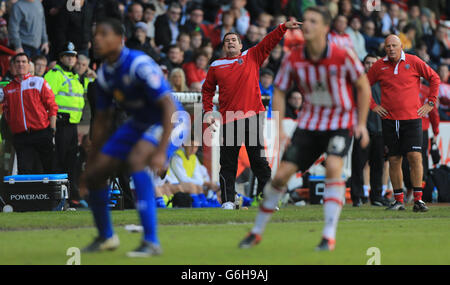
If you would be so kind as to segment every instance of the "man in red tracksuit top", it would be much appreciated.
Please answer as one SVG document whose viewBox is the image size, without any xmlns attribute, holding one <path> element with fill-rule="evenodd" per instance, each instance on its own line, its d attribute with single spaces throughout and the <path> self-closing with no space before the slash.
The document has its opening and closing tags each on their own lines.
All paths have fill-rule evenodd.
<svg viewBox="0 0 450 285">
<path fill-rule="evenodd" d="M 301 23 L 291 20 L 279 26 L 265 37 L 259 44 L 241 53 L 242 45 L 240 36 L 236 33 L 227 33 L 223 40 L 223 47 L 226 57 L 213 62 L 208 71 L 206 79 L 202 87 L 202 100 L 207 123 L 211 125 L 215 122 L 210 113 L 213 107 L 212 99 L 216 90 L 216 85 L 219 85 L 219 110 L 222 116 L 221 136 L 222 142 L 220 149 L 220 180 L 222 204 L 223 209 L 235 209 L 235 185 L 238 155 L 241 145 L 245 143 L 252 170 L 258 180 L 258 193 L 260 193 L 271 176 L 271 170 L 264 155 L 264 144 L 262 136 L 262 125 L 259 113 L 266 110 L 262 104 L 259 83 L 259 71 L 260 67 L 271 51 L 283 37 L 286 30 L 299 28 Z M 245 135 L 240 131 L 245 129 Z"/>
<path fill-rule="evenodd" d="M 25 53 L 19 53 L 13 57 L 12 61 L 15 69 L 15 79 L 3 88 L 3 97 L 0 101 L 4 102 L 4 115 L 13 135 L 13 145 L 16 151 L 18 164 L 18 174 L 38 174 L 35 162 L 36 152 L 40 160 L 44 173 L 53 173 L 52 167 L 54 151 L 53 137 L 56 125 L 56 116 L 58 107 L 55 101 L 55 97 L 50 87 L 45 80 L 41 77 L 32 76 L 29 72 L 29 59 Z"/>
<path fill-rule="evenodd" d="M 381 105 L 377 105 L 372 99 L 370 108 L 382 117 L 382 128 L 384 143 L 387 148 L 390 167 L 390 177 L 394 190 L 395 201 L 387 210 L 404 210 L 404 201 L 402 185 L 403 178 L 402 171 L 402 156 L 406 155 L 410 165 L 410 172 L 411 182 L 414 192 L 414 204 L 413 211 L 418 212 L 429 211 L 422 199 L 422 178 L 423 174 L 422 159 L 422 119 L 435 107 L 440 81 L 439 76 L 424 62 L 416 56 L 404 53 L 400 39 L 394 35 L 389 35 L 385 41 L 386 56 L 375 63 L 368 72 L 368 76 L 371 86 L 379 81 L 381 89 Z M 425 78 L 429 83 L 430 88 L 427 103 L 422 104 L 419 97 L 420 89 L 420 77 Z"/>
</svg>

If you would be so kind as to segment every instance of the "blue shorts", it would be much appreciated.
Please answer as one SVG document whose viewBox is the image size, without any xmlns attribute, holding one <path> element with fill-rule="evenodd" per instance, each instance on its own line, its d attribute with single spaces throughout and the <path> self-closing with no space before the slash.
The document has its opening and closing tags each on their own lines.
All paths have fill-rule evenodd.
<svg viewBox="0 0 450 285">
<path fill-rule="evenodd" d="M 155 124 L 151 125 L 147 128 L 138 128 L 134 122 L 131 120 L 121 126 L 107 141 L 102 148 L 101 152 L 104 154 L 123 161 L 126 161 L 129 154 L 136 143 L 141 140 L 144 140 L 158 147 L 163 130 L 162 124 Z M 175 124 L 167 149 L 167 159 L 168 161 L 176 150 L 181 147 L 184 139 L 189 130 L 187 129 L 188 123 L 182 120 L 180 123 Z"/>
</svg>

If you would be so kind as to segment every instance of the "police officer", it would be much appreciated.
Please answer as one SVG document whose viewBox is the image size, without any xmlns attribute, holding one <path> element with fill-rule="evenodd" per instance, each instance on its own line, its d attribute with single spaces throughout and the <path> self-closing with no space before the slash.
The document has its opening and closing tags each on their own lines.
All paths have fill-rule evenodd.
<svg viewBox="0 0 450 285">
<path fill-rule="evenodd" d="M 55 145 L 57 161 L 57 170 L 63 173 L 68 173 L 70 184 L 70 196 L 69 198 L 71 206 L 78 206 L 80 201 L 77 182 L 74 177 L 78 146 L 78 132 L 77 127 L 80 122 L 85 103 L 84 94 L 84 88 L 79 80 L 79 76 L 73 70 L 77 60 L 77 54 L 73 43 L 69 42 L 64 45 L 64 49 L 60 52 L 58 61 L 54 68 L 47 72 L 44 77 L 51 87 L 55 95 L 55 100 L 58 106 L 55 140 Z"/>
</svg>

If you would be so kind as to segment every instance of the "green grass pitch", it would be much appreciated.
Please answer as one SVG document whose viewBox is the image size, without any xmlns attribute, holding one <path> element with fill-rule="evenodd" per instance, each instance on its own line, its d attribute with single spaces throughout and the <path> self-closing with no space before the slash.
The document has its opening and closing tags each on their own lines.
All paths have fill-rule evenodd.
<svg viewBox="0 0 450 285">
<path fill-rule="evenodd" d="M 320 240 L 323 214 L 321 206 L 287 207 L 274 214 L 260 245 L 252 249 L 241 250 L 236 247 L 252 226 L 257 210 L 226 211 L 219 209 L 158 209 L 159 235 L 164 252 L 162 256 L 142 259 L 129 259 L 125 253 L 138 245 L 141 233 L 128 233 L 123 226 L 127 224 L 140 224 L 135 210 L 112 211 L 113 221 L 122 245 L 116 251 L 93 254 L 81 254 L 81 264 L 151 264 L 168 265 L 172 264 L 191 265 L 200 264 L 239 265 L 246 264 L 255 265 L 264 264 L 349 264 L 364 265 L 372 257 L 366 254 L 369 247 L 377 247 L 380 251 L 380 264 L 450 264 L 450 204 L 437 206 L 432 204 L 428 213 L 414 213 L 410 204 L 404 212 L 388 212 L 381 208 L 366 206 L 356 209 L 347 204 L 342 212 L 337 234 L 337 244 L 335 252 L 315 252 L 314 248 Z M 67 256 L 67 249 L 71 247 L 81 248 L 88 244 L 96 234 L 90 211 L 78 211 L 76 212 L 50 212 L 0 213 L 0 264 L 49 264 L 64 265 L 71 256 Z"/>
</svg>

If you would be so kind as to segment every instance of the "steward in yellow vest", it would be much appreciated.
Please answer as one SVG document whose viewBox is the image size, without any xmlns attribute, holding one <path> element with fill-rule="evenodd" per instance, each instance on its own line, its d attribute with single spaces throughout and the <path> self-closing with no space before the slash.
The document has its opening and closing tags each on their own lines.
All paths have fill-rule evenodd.
<svg viewBox="0 0 450 285">
<path fill-rule="evenodd" d="M 84 86 L 80 83 L 78 75 L 73 71 L 77 58 L 77 54 L 74 44 L 70 42 L 64 45 L 64 49 L 60 52 L 58 63 L 52 70 L 48 71 L 44 77 L 50 86 L 55 96 L 55 100 L 58 106 L 58 111 L 55 138 L 55 148 L 57 160 L 57 171 L 61 173 L 68 173 L 70 185 L 69 200 L 70 207 L 80 207 L 80 199 L 77 180 L 75 176 L 75 170 L 78 148 L 78 132 L 77 127 L 82 117 L 83 109 L 85 104 L 84 93 Z"/>
</svg>

